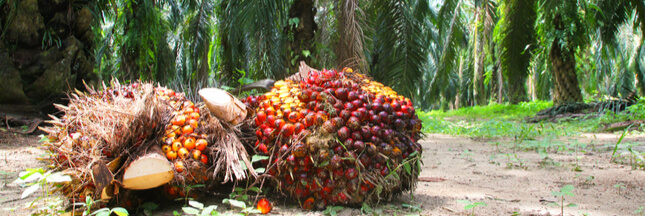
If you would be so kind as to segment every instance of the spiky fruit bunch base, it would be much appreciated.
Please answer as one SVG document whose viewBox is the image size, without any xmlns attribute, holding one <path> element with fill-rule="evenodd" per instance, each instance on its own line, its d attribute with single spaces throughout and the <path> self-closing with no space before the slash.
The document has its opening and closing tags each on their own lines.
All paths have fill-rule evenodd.
<svg viewBox="0 0 645 216">
<path fill-rule="evenodd" d="M 255 132 L 258 139 L 255 145 L 256 152 L 267 157 L 262 162 L 269 174 L 278 179 L 280 189 L 290 195 L 298 199 L 304 209 L 320 209 L 330 205 L 344 204 L 353 205 L 371 201 L 414 188 L 420 168 L 421 147 L 419 143 L 421 123 L 416 115 L 411 101 L 387 87 L 360 74 L 354 73 L 350 68 L 339 72 L 334 70 L 308 71 L 305 76 L 276 82 L 272 90 L 263 95 L 249 97 L 243 100 L 247 105 L 256 109 L 255 123 L 258 128 Z"/>
</svg>

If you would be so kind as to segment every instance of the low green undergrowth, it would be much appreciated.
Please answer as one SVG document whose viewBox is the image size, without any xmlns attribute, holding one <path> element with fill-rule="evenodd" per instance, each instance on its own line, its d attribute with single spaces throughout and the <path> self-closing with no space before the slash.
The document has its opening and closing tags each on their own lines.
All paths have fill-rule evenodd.
<svg viewBox="0 0 645 216">
<path fill-rule="evenodd" d="M 538 101 L 520 103 L 515 105 L 509 104 L 492 104 L 485 106 L 478 106 L 462 108 L 457 110 L 445 111 L 436 110 L 425 112 L 418 112 L 419 117 L 423 122 L 423 133 L 438 133 L 456 136 L 465 136 L 475 138 L 518 138 L 531 139 L 537 137 L 550 136 L 559 137 L 576 135 L 583 132 L 603 132 L 609 124 L 632 120 L 645 120 L 645 100 L 641 99 L 638 103 L 629 107 L 624 111 L 618 113 L 608 112 L 601 114 L 593 113 L 587 116 L 570 119 L 562 119 L 558 122 L 526 123 L 525 118 L 533 116 L 539 111 L 552 106 L 552 102 Z M 631 127 L 642 129 L 645 125 L 638 124 Z"/>
</svg>

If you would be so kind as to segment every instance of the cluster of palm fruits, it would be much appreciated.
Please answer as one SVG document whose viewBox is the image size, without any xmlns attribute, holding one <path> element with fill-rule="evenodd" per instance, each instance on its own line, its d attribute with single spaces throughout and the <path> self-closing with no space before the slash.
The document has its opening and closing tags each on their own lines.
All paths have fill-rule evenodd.
<svg viewBox="0 0 645 216">
<path fill-rule="evenodd" d="M 255 132 L 258 139 L 255 145 L 256 153 L 270 157 L 262 162 L 270 174 L 279 180 L 280 189 L 297 198 L 305 209 L 323 208 L 328 205 L 345 204 L 357 204 L 378 198 L 382 194 L 412 189 L 421 167 L 417 165 L 421 149 L 417 141 L 420 137 L 421 124 L 409 99 L 399 95 L 390 88 L 346 68 L 342 71 L 328 70 L 310 71 L 303 80 L 291 80 L 277 81 L 271 91 L 259 96 L 251 96 L 242 100 L 246 105 L 256 109 L 255 123 L 258 128 Z M 413 155 L 416 161 L 411 161 Z"/>
<path fill-rule="evenodd" d="M 209 158 L 207 152 L 209 145 L 207 134 L 197 132 L 204 122 L 200 120 L 201 116 L 199 107 L 197 107 L 181 93 L 177 93 L 170 89 L 158 87 L 155 91 L 158 98 L 163 101 L 167 101 L 173 111 L 171 120 L 164 130 L 164 135 L 161 139 L 162 144 L 161 149 L 169 161 L 173 163 L 176 174 L 186 177 L 183 181 L 187 181 L 190 183 L 202 183 L 209 179 L 205 171 L 209 163 Z M 181 197 L 185 196 L 185 190 L 181 187 L 177 185 L 166 185 L 164 188 L 167 195 L 174 197 Z"/>
</svg>

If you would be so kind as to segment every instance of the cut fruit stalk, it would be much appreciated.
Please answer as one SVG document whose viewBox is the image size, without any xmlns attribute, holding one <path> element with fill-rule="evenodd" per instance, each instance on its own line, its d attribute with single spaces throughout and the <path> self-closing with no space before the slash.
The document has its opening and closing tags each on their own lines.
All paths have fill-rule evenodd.
<svg viewBox="0 0 645 216">
<path fill-rule="evenodd" d="M 127 189 L 138 190 L 143 190 L 158 187 L 171 181 L 174 177 L 173 166 L 163 154 L 158 146 L 154 145 L 148 152 L 148 153 L 132 161 L 125 170 L 123 178 L 123 187 Z"/>
</svg>

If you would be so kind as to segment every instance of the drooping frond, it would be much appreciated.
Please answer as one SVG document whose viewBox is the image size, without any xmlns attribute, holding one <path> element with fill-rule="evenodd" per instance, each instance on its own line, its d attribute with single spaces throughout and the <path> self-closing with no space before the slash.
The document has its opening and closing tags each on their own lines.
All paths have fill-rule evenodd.
<svg viewBox="0 0 645 216">
<path fill-rule="evenodd" d="M 501 45 L 502 49 L 501 60 L 501 66 L 508 81 L 511 88 L 509 94 L 511 102 L 515 103 L 526 100 L 526 93 L 524 87 L 532 54 L 532 50 L 536 46 L 534 25 L 537 14 L 534 1 L 516 0 L 506 0 L 502 10 L 503 15 L 502 26 L 502 34 Z"/>
<path fill-rule="evenodd" d="M 380 81 L 406 96 L 411 97 L 418 89 L 418 81 L 422 78 L 426 61 L 427 49 L 428 44 L 427 39 L 423 34 L 421 25 L 424 23 L 414 17 L 413 10 L 416 2 L 402 0 L 390 1 L 382 0 L 376 2 L 378 13 L 375 25 L 375 34 L 373 39 L 374 47 L 372 50 L 370 74 L 377 80 Z"/>
</svg>

